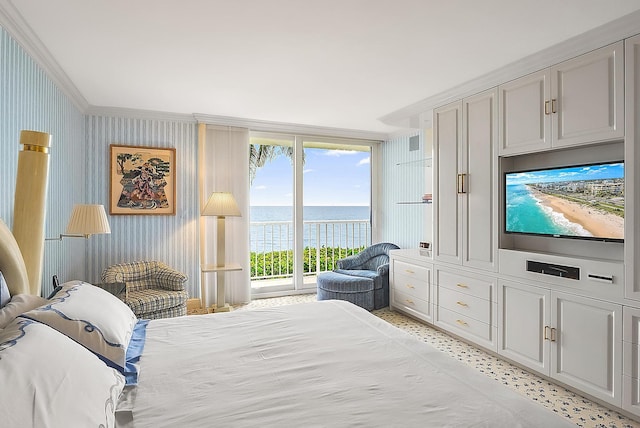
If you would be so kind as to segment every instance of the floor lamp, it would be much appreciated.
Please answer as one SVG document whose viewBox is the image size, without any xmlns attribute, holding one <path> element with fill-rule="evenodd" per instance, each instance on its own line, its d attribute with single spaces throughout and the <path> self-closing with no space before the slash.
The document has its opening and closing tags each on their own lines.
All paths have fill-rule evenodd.
<svg viewBox="0 0 640 428">
<path fill-rule="evenodd" d="M 240 267 L 235 264 L 231 265 L 226 264 L 225 249 L 225 218 L 233 216 L 240 217 L 241 215 L 236 202 L 233 196 L 230 192 L 213 192 L 209 198 L 201 214 L 203 216 L 217 216 L 217 234 L 216 261 L 214 265 L 205 265 L 202 269 L 203 272 L 216 272 L 216 305 L 213 312 L 222 312 L 231 310 L 230 306 L 225 303 L 225 292 L 224 275 L 226 271 L 240 270 Z M 207 302 L 203 302 L 203 305 Z"/>
</svg>

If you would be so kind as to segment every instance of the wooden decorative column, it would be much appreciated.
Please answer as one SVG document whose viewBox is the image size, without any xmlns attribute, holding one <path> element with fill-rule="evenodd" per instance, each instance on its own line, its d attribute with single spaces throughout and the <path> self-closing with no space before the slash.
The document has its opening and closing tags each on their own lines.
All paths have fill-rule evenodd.
<svg viewBox="0 0 640 428">
<path fill-rule="evenodd" d="M 23 130 L 20 136 L 20 143 L 23 147 L 18 157 L 18 164 L 14 206 L 13 234 L 22 254 L 26 266 L 29 283 L 29 294 L 40 295 L 42 278 L 44 243 L 45 235 L 44 235 L 49 162 L 49 149 L 51 141 L 51 135 L 47 133 Z"/>
</svg>

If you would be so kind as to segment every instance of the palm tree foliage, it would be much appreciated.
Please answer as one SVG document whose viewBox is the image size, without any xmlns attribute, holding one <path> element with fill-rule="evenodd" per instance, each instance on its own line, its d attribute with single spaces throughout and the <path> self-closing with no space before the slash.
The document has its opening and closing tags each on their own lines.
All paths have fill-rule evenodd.
<svg viewBox="0 0 640 428">
<path fill-rule="evenodd" d="M 267 163 L 277 158 L 278 156 L 283 155 L 289 158 L 292 165 L 294 161 L 294 149 L 292 146 L 274 145 L 254 144 L 250 144 L 249 163 L 250 183 L 252 184 L 255 178 L 258 169 L 262 167 Z M 304 163 L 304 150 L 303 152 L 303 165 Z"/>
</svg>

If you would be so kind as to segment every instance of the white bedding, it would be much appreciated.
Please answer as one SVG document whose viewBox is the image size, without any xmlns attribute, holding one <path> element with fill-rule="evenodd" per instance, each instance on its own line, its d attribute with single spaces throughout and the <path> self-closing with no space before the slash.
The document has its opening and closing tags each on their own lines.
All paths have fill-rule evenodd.
<svg viewBox="0 0 640 428">
<path fill-rule="evenodd" d="M 116 414 L 118 426 L 125 427 L 353 427 L 552 427 L 575 426 L 565 419 L 468 367 L 350 303 L 338 301 L 325 301 L 283 307 L 150 321 L 147 330 L 147 339 L 140 365 L 139 384 L 128 391 L 119 405 Z"/>
</svg>

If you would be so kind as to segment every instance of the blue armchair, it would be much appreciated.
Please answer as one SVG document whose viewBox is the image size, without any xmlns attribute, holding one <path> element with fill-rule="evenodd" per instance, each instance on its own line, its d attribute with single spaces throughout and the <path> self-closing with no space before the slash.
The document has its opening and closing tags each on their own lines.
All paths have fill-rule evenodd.
<svg viewBox="0 0 640 428">
<path fill-rule="evenodd" d="M 389 250 L 400 248 L 393 243 L 378 243 L 367 248 L 359 253 L 337 261 L 335 270 L 318 276 L 318 300 L 337 299 L 350 301 L 369 310 L 382 308 L 389 305 Z"/>
</svg>

